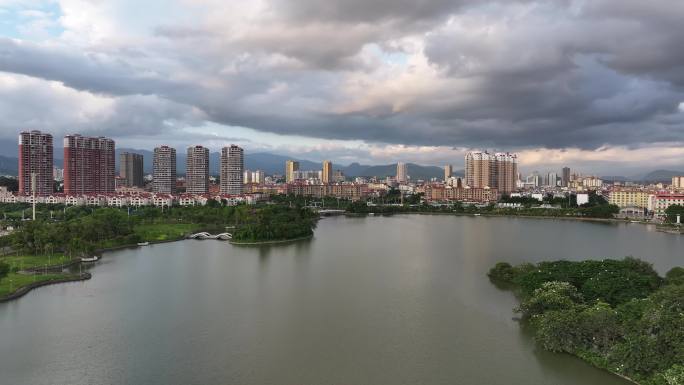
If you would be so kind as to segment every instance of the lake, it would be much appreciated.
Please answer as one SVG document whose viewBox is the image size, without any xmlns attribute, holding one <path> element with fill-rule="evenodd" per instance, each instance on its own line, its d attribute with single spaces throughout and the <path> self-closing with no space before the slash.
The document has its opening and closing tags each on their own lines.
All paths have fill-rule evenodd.
<svg viewBox="0 0 684 385">
<path fill-rule="evenodd" d="M 400 215 L 389 217 L 346 218 L 337 217 L 321 219 L 313 239 L 290 244 L 258 247 L 242 247 L 215 240 L 190 240 L 106 253 L 91 270 L 93 278 L 89 281 L 42 287 L 13 302 L 0 304 L 0 384 L 290 384 L 294 385 L 355 384 L 616 385 L 628 383 L 569 356 L 542 352 L 514 319 L 515 296 L 492 285 L 485 274 L 497 261 L 516 263 L 556 259 L 580 259 L 633 256 L 652 262 L 661 275 L 675 265 L 684 265 L 684 237 L 656 232 L 653 227 L 636 224 L 595 223 L 548 219 L 465 217 L 430 215 Z"/>
</svg>

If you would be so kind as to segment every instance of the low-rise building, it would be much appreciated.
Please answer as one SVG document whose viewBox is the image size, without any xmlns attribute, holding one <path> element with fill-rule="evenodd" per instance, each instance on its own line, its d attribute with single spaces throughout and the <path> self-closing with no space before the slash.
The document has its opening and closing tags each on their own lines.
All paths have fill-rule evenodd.
<svg viewBox="0 0 684 385">
<path fill-rule="evenodd" d="M 664 217 L 667 209 L 673 205 L 679 205 L 684 206 L 684 193 L 657 193 L 650 196 L 649 210 L 653 212 L 654 216 L 659 217 Z"/>
<path fill-rule="evenodd" d="M 634 207 L 647 208 L 649 204 L 649 197 L 653 192 L 637 189 L 613 189 L 609 195 L 609 203 L 616 205 L 621 208 Z"/>
</svg>

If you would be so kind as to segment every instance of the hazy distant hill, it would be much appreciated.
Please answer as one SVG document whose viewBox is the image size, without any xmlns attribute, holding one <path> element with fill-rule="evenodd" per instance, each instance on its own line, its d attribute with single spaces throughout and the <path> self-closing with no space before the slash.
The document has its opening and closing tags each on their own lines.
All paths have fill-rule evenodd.
<svg viewBox="0 0 684 385">
<path fill-rule="evenodd" d="M 357 164 L 353 164 L 346 170 L 345 174 L 349 176 L 372 176 L 383 177 L 396 175 L 397 168 L 397 164 L 369 166 L 362 166 Z M 419 179 L 428 180 L 434 177 L 442 179 L 444 175 L 444 171 L 441 167 L 431 166 L 423 166 L 411 163 L 408 163 L 408 173 L 412 180 L 417 180 Z"/>
<path fill-rule="evenodd" d="M 635 180 L 633 178 L 629 178 L 624 176 L 601 176 L 600 179 L 606 182 L 623 182 Z"/>
<path fill-rule="evenodd" d="M 9 157 L 0 155 L 0 175 L 18 175 L 18 159 L 15 157 Z"/>
<path fill-rule="evenodd" d="M 684 171 L 662 170 L 655 170 L 641 177 L 641 180 L 651 182 L 663 182 L 670 183 L 673 176 L 677 176 L 684 175 Z"/>
<path fill-rule="evenodd" d="M 245 169 L 252 170 L 262 170 L 267 174 L 283 174 L 286 160 L 293 158 L 281 155 L 268 153 L 246 153 L 245 158 Z M 347 177 L 368 176 L 384 177 L 396 175 L 396 164 L 380 165 L 363 165 L 356 162 L 349 165 L 334 164 L 334 169 L 343 171 Z M 443 168 L 434 166 L 425 166 L 408 163 L 408 173 L 412 180 L 436 178 L 443 178 Z M 116 148 L 117 170 L 119 157 L 122 152 L 131 152 L 143 155 L 143 165 L 145 173 L 152 173 L 153 151 L 125 148 Z M 10 156 L 0 155 L 0 174 L 18 175 L 18 163 L 15 150 Z M 210 156 L 210 171 L 212 175 L 217 175 L 220 167 L 220 153 L 214 151 Z M 303 159 L 294 159 L 300 162 L 300 170 L 318 170 L 322 168 L 321 163 Z M 186 151 L 177 151 L 177 171 L 180 175 L 185 173 L 186 159 Z M 63 150 L 55 147 L 54 154 L 54 165 L 61 168 L 63 164 Z M 463 170 L 455 171 L 454 175 L 463 176 Z"/>
</svg>

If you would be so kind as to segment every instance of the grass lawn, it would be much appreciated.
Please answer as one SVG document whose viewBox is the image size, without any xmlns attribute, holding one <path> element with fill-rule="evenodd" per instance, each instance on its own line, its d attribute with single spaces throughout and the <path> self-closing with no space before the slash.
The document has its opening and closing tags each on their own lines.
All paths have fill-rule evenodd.
<svg viewBox="0 0 684 385">
<path fill-rule="evenodd" d="M 147 224 L 135 226 L 134 232 L 140 236 L 143 241 L 161 241 L 177 239 L 194 232 L 199 229 L 199 225 L 195 224 L 187 224 L 180 223 L 176 224 Z"/>
<path fill-rule="evenodd" d="M 0 297 L 3 297 L 15 291 L 20 287 L 30 284 L 34 282 L 54 280 L 61 279 L 73 276 L 73 274 L 50 274 L 44 275 L 40 274 L 34 275 L 26 275 L 14 273 L 10 273 L 5 277 L 0 280 Z M 10 292 L 10 285 L 12 289 Z"/>
<path fill-rule="evenodd" d="M 0 262 L 4 262 L 12 267 L 16 267 L 20 269 L 25 269 L 35 267 L 54 266 L 70 262 L 70 258 L 60 253 L 51 255 L 51 257 L 46 255 L 9 255 L 0 257 Z"/>
</svg>

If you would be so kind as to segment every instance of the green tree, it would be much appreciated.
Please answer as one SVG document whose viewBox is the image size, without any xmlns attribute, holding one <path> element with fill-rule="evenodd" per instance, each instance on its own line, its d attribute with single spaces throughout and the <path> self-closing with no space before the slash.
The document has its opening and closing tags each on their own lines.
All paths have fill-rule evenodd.
<svg viewBox="0 0 684 385">
<path fill-rule="evenodd" d="M 680 285 L 684 284 L 684 268 L 680 267 L 675 267 L 668 271 L 665 276 L 667 284 Z"/>
<path fill-rule="evenodd" d="M 562 282 L 554 281 L 544 283 L 541 287 L 535 290 L 532 296 L 523 301 L 517 310 L 522 314 L 524 318 L 531 318 L 535 316 L 540 315 L 548 311 L 557 310 L 566 310 L 571 309 L 577 304 L 583 302 L 583 299 L 576 287 L 567 282 Z"/>
<path fill-rule="evenodd" d="M 3 262 L 0 262 L 0 280 L 1 280 L 9 274 L 10 270 L 10 266 L 7 264 Z"/>
<path fill-rule="evenodd" d="M 664 373 L 663 376 L 668 385 L 684 385 L 684 365 L 677 364 L 673 366 Z"/>
<path fill-rule="evenodd" d="M 676 223 L 677 215 L 681 216 L 680 217 L 680 221 L 684 222 L 684 206 L 680 205 L 672 205 L 667 208 L 665 212 L 666 216 L 666 221 L 670 223 Z"/>
</svg>

